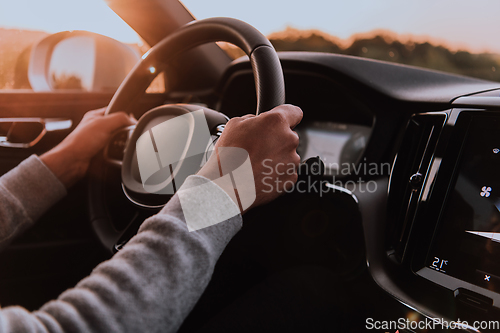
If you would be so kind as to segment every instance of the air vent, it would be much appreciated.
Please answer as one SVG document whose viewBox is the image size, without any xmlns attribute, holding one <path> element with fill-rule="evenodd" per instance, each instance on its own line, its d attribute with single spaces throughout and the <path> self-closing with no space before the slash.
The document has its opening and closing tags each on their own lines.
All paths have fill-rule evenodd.
<svg viewBox="0 0 500 333">
<path fill-rule="evenodd" d="M 412 116 L 409 122 L 391 173 L 388 204 L 388 232 L 387 247 L 392 259 L 400 263 L 404 261 L 409 237 L 411 233 L 412 226 L 429 168 L 439 136 L 447 117 L 443 112 L 435 114 L 423 114 Z"/>
</svg>

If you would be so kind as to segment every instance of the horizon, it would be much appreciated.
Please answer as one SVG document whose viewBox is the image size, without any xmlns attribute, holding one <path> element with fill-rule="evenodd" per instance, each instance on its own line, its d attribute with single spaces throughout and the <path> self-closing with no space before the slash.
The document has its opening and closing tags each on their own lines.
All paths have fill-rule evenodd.
<svg viewBox="0 0 500 333">
<path fill-rule="evenodd" d="M 358 0 L 354 2 L 315 0 L 308 0 L 305 7 L 304 1 L 292 0 L 255 0 L 251 3 L 226 0 L 183 0 L 186 7 L 199 19 L 215 16 L 226 16 L 238 18 L 252 24 L 264 34 L 269 35 L 283 30 L 288 26 L 301 30 L 318 30 L 343 40 L 349 39 L 358 34 L 364 34 L 379 30 L 387 30 L 395 33 L 399 36 L 410 36 L 417 41 L 426 40 L 431 41 L 435 45 L 442 45 L 452 50 L 464 50 L 474 53 L 500 53 L 500 40 L 495 39 L 495 33 L 500 27 L 500 23 L 495 16 L 500 10 L 500 1 L 475 0 L 472 7 L 469 0 L 442 0 L 438 2 L 427 0 L 409 3 L 396 0 Z M 102 34 L 126 43 L 140 43 L 140 39 L 134 31 L 106 5 L 105 0 L 47 0 L 42 2 L 34 0 L 20 0 L 14 1 L 0 0 L 0 27 L 11 29 L 33 30 L 51 33 L 67 30 L 84 30 Z"/>
<path fill-rule="evenodd" d="M 305 1 L 293 0 L 255 0 L 251 2 L 235 2 L 231 0 L 182 0 L 187 8 L 199 19 L 215 16 L 228 16 L 243 20 L 252 25 L 266 35 L 282 30 L 289 26 L 302 30 L 316 29 L 345 40 L 356 34 L 370 32 L 376 30 L 389 30 L 402 36 L 410 34 L 418 38 L 421 36 L 455 50 L 461 49 L 474 53 L 500 53 L 500 39 L 496 39 L 496 31 L 500 30 L 500 22 L 496 14 L 500 12 L 500 1 L 484 0 L 442 0 L 438 1 L 424 0 L 411 2 L 396 0 L 371 0 L 341 1 L 309 0 Z"/>
<path fill-rule="evenodd" d="M 378 36 L 391 41 L 398 41 L 403 44 L 414 43 L 428 43 L 434 46 L 441 46 L 453 52 L 464 51 L 474 54 L 500 54 L 500 51 L 494 52 L 483 51 L 477 52 L 472 51 L 459 44 L 453 45 L 446 40 L 424 35 L 402 34 L 386 29 L 375 29 L 371 31 L 355 33 L 347 38 L 341 38 L 317 29 L 298 29 L 292 26 L 286 26 L 283 30 L 270 33 L 266 36 L 270 39 L 283 39 L 293 37 L 294 39 L 301 38 L 306 38 L 311 35 L 315 34 L 324 38 L 329 41 L 331 41 L 343 49 L 349 48 L 356 40 L 365 39 L 371 39 Z M 51 32 L 40 30 L 6 27 L 0 25 L 0 29 L 14 31 L 44 33 L 50 36 Z M 136 42 L 122 42 L 126 44 L 141 45 L 143 41 L 139 40 Z"/>
</svg>

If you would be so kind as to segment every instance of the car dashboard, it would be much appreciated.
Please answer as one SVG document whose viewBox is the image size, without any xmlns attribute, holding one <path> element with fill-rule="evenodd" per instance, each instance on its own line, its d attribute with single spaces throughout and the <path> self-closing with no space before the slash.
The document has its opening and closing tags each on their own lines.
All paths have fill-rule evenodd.
<svg viewBox="0 0 500 333">
<path fill-rule="evenodd" d="M 365 330 L 365 319 L 427 318 L 433 320 L 461 321 L 498 320 L 500 316 L 500 265 L 496 259 L 500 251 L 500 185 L 496 176 L 500 161 L 500 83 L 493 82 L 374 60 L 326 53 L 298 52 L 279 52 L 286 88 L 286 102 L 301 107 L 304 114 L 303 121 L 294 129 L 300 137 L 298 152 L 303 161 L 318 156 L 326 166 L 322 175 L 300 175 L 299 180 L 309 184 L 286 194 L 269 204 L 251 210 L 245 214 L 245 225 L 229 244 L 218 262 L 212 283 L 221 287 L 221 275 L 229 278 L 230 294 L 276 272 L 299 266 L 321 266 L 332 270 L 338 291 L 339 303 L 356 314 L 354 332 Z M 77 227 L 63 223 L 68 216 L 86 209 L 87 184 L 80 183 L 69 194 L 67 199 L 57 206 L 34 227 L 3 252 L 0 261 L 5 269 L 1 273 L 2 305 L 19 304 L 34 310 L 78 281 L 110 253 L 102 254 L 84 213 L 78 215 Z M 164 103 L 199 103 L 231 117 L 254 113 L 257 105 L 253 74 L 249 58 L 243 57 L 231 62 L 213 89 L 196 91 L 173 91 L 143 98 L 135 112 L 137 119 L 151 108 Z M 44 106 L 43 113 L 53 118 L 57 108 L 78 109 L 79 118 L 73 114 L 75 125 L 87 109 L 105 106 L 113 96 L 105 95 L 86 101 L 88 94 L 30 94 L 37 102 L 23 107 L 30 110 Z M 113 190 L 104 198 L 122 223 L 128 223 L 130 216 L 140 221 L 156 212 L 152 210 L 138 210 L 123 195 L 119 171 L 108 169 L 106 178 Z M 10 164 L 3 164 L 6 171 L 34 152 L 40 155 L 65 137 L 66 132 L 51 141 L 17 154 L 3 150 Z M 31 285 L 23 294 L 19 293 L 20 276 L 46 276 L 47 282 Z M 496 331 L 471 326 L 461 327 L 470 332 Z M 55 270 L 61 275 L 61 285 L 50 276 Z M 67 266 L 79 269 L 68 279 Z M 109 145 L 117 144 L 123 150 L 123 140 L 113 140 Z M 22 94 L 17 94 L 14 106 L 21 104 Z M 39 292 L 46 285 L 54 286 L 53 290 Z M 60 104 L 63 97 L 72 103 Z M 56 257 L 52 266 L 46 263 Z M 21 259 L 29 253 L 31 259 Z"/>
<path fill-rule="evenodd" d="M 467 324 L 480 320 L 498 319 L 500 315 L 500 265 L 497 260 L 500 249 L 500 188 L 496 174 L 500 164 L 500 84 L 491 82 L 412 67 L 352 57 L 318 53 L 286 52 L 280 54 L 285 78 L 286 102 L 300 106 L 304 112 L 304 120 L 296 129 L 301 141 L 298 152 L 302 160 L 319 155 L 326 167 L 322 179 L 326 182 L 344 187 L 355 200 L 351 217 L 359 213 L 359 221 L 351 218 L 352 227 L 342 230 L 363 252 L 370 276 L 380 289 L 403 306 L 428 319 L 466 322 L 460 328 L 470 332 L 490 330 Z M 223 77 L 217 91 L 219 98 L 217 108 L 231 117 L 253 112 L 255 108 L 255 89 L 248 59 L 242 58 L 233 62 Z M 333 207 L 340 197 L 328 196 L 324 211 L 336 215 L 327 206 Z M 341 214 L 330 223 L 346 224 L 345 217 Z M 358 222 L 364 239 L 353 236 Z M 360 298 L 367 296 L 353 289 L 351 297 Z M 354 275 L 355 269 L 344 273 Z M 304 195 L 303 201 L 311 199 Z"/>
</svg>

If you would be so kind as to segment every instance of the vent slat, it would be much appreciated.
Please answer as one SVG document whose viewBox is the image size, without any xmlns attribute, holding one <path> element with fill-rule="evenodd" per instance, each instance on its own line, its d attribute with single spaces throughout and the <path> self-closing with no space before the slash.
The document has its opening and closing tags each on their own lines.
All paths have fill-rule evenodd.
<svg viewBox="0 0 500 333">
<path fill-rule="evenodd" d="M 413 116 L 409 122 L 391 173 L 388 207 L 388 235 L 392 235 L 387 240 L 387 249 L 395 261 L 400 263 L 404 261 L 415 216 L 419 203 L 423 188 L 439 135 L 446 119 L 446 114 L 425 114 Z"/>
</svg>

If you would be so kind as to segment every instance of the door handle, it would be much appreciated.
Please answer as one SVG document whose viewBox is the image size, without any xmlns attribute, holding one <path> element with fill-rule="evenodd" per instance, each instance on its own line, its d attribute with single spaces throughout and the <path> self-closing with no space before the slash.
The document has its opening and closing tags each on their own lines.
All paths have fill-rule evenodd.
<svg viewBox="0 0 500 333">
<path fill-rule="evenodd" d="M 71 119 L 53 118 L 28 118 L 0 118 L 0 147 L 15 148 L 30 148 L 37 144 L 48 132 L 51 132 L 70 129 L 73 123 Z"/>
</svg>

